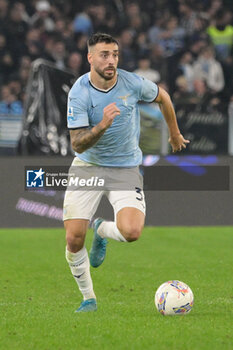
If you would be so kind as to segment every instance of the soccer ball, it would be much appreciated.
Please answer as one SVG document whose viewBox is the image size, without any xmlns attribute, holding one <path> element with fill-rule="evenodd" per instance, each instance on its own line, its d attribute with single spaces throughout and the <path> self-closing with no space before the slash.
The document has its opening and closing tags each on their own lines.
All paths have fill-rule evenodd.
<svg viewBox="0 0 233 350">
<path fill-rule="evenodd" d="M 157 290 L 155 294 L 155 304 L 158 311 L 163 315 L 182 315 L 186 314 L 190 312 L 193 306 L 194 300 L 193 292 L 188 285 L 180 281 L 176 280 L 171 280 L 162 284 Z"/>
</svg>

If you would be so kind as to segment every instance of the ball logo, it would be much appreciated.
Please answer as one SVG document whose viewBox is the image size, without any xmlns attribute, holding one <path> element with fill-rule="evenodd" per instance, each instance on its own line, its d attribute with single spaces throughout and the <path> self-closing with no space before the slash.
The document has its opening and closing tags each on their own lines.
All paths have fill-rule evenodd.
<svg viewBox="0 0 233 350">
<path fill-rule="evenodd" d="M 176 314 L 179 313 L 185 313 L 189 312 L 192 308 L 193 304 L 193 302 L 189 303 L 188 303 L 182 306 L 173 308 L 173 309 Z"/>
<path fill-rule="evenodd" d="M 171 284 L 170 285 L 174 287 L 177 291 L 181 293 L 183 296 L 188 293 L 188 289 L 182 284 L 178 281 L 174 280 L 175 281 L 171 281 L 167 282 Z"/>
<path fill-rule="evenodd" d="M 43 187 L 44 185 L 44 172 L 41 167 L 39 170 L 27 170 L 26 173 L 26 187 L 29 188 L 34 188 Z"/>
<path fill-rule="evenodd" d="M 168 292 L 163 292 L 165 293 L 162 293 L 158 302 L 158 311 L 162 314 L 164 314 L 165 307 L 166 303 L 166 299 L 168 294 Z"/>
</svg>

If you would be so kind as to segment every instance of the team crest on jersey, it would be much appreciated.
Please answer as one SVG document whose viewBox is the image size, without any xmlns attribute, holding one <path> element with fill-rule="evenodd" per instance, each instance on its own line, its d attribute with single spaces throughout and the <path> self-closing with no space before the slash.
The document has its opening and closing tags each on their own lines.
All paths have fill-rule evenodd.
<svg viewBox="0 0 233 350">
<path fill-rule="evenodd" d="M 127 100 L 130 95 L 131 94 L 128 94 L 123 96 L 118 96 L 118 98 L 122 99 L 123 102 L 125 106 L 129 105 L 127 104 Z"/>
<path fill-rule="evenodd" d="M 68 117 L 73 117 L 73 107 L 68 107 Z"/>
</svg>

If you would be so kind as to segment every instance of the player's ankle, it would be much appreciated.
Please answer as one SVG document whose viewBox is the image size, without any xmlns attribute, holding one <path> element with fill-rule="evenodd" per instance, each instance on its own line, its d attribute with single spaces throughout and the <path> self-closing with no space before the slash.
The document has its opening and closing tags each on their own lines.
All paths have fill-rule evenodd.
<svg viewBox="0 0 233 350">
<path fill-rule="evenodd" d="M 85 300 L 92 299 L 96 299 L 96 296 L 94 292 L 95 291 L 91 292 L 87 294 L 83 295 L 83 299 Z"/>
</svg>

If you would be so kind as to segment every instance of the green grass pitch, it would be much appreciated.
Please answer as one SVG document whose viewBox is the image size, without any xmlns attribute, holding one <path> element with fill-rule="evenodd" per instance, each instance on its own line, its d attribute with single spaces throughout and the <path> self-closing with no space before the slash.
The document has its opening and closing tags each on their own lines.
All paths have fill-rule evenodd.
<svg viewBox="0 0 233 350">
<path fill-rule="evenodd" d="M 101 349 L 114 350 L 147 350 L 151 349 L 162 350 L 198 350 L 233 349 L 233 227 L 177 227 L 173 228 L 163 227 L 146 227 L 139 241 L 132 243 L 121 243 L 112 241 L 108 244 L 106 261 L 99 268 L 91 270 L 98 302 L 98 309 L 96 313 L 74 314 L 75 309 L 80 305 L 81 296 L 72 277 L 65 259 L 65 238 L 63 229 L 0 229 L 0 350 L 72 350 L 97 350 Z M 195 298 L 194 307 L 190 314 L 183 316 L 164 317 L 157 312 L 154 303 L 154 294 L 159 285 L 170 279 L 177 279 L 185 282 L 192 288 Z M 87 236 L 86 244 L 89 251 L 93 232 L 90 231 Z"/>
</svg>

